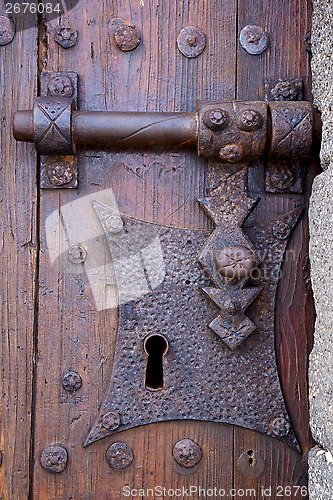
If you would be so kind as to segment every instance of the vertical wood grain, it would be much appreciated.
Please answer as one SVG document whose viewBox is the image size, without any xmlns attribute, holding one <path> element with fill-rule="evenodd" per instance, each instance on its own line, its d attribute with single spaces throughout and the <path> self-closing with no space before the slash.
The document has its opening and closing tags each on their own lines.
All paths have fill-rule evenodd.
<svg viewBox="0 0 333 500">
<path fill-rule="evenodd" d="M 0 424 L 0 450 L 3 456 L 3 462 L 0 468 L 0 499 L 20 499 L 27 498 L 29 489 L 29 462 L 32 410 L 32 383 L 34 348 L 34 316 L 36 281 L 36 262 L 38 246 L 37 237 L 37 225 L 36 155 L 31 145 L 19 144 L 13 138 L 11 128 L 12 115 L 15 110 L 30 108 L 37 90 L 37 30 L 35 26 L 28 29 L 23 17 L 16 27 L 17 31 L 14 40 L 8 45 L 0 48 L 0 64 L 1 86 L 0 103 L 1 115 L 0 222 L 0 271 L 1 321 Z"/>
<path fill-rule="evenodd" d="M 117 324 L 117 310 L 98 311 L 87 276 L 81 266 L 66 273 L 63 267 L 51 264 L 47 238 L 46 221 L 50 215 L 79 200 L 83 203 L 79 214 L 66 221 L 68 236 L 82 218 L 88 224 L 94 217 L 85 201 L 91 195 L 98 197 L 103 190 L 112 189 L 120 212 L 146 220 L 179 227 L 210 228 L 210 223 L 197 203 L 197 198 L 204 194 L 206 178 L 206 162 L 193 153 L 143 151 L 139 153 L 115 154 L 87 151 L 79 154 L 80 186 L 78 191 L 42 191 L 41 196 L 41 217 L 40 303 L 37 378 L 35 480 L 34 489 L 39 498 L 102 498 L 112 490 L 113 476 L 105 481 L 107 439 L 84 449 L 82 445 L 98 413 L 110 381 Z M 235 97 L 236 40 L 236 1 L 221 0 L 193 2 L 186 0 L 180 2 L 149 0 L 95 1 L 81 0 L 62 22 L 70 24 L 79 31 L 78 45 L 66 51 L 53 41 L 52 30 L 59 21 L 46 22 L 47 31 L 45 41 L 40 47 L 44 71 L 75 71 L 79 73 L 79 108 L 89 110 L 194 111 L 198 99 L 231 99 Z M 207 33 L 207 48 L 197 59 L 186 59 L 177 49 L 176 40 L 181 28 L 195 24 Z M 132 52 L 123 52 L 116 46 L 110 27 L 114 17 L 120 17 L 129 23 L 137 25 L 142 33 L 142 44 Z M 43 448 L 54 441 L 66 445 L 70 457 L 67 471 L 59 475 L 48 474 L 40 466 L 39 457 Z M 68 395 L 61 386 L 61 375 L 70 368 L 79 372 L 83 380 L 82 390 Z M 153 446 L 163 446 L 168 437 L 153 434 L 146 437 Z M 52 229 L 60 234 L 64 219 L 54 217 Z M 100 259 L 107 261 L 108 250 L 102 247 Z M 80 236 L 82 244 L 90 245 L 82 229 Z"/>
</svg>

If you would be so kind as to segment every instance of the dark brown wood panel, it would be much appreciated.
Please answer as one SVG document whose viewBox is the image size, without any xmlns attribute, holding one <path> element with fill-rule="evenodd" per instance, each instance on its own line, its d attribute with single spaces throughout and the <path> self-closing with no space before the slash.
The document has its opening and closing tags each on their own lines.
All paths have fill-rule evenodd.
<svg viewBox="0 0 333 500">
<path fill-rule="evenodd" d="M 97 310 L 96 294 L 105 284 L 98 285 L 99 276 L 94 258 L 98 255 L 100 268 L 107 266 L 107 250 L 99 234 L 92 243 L 91 226 L 97 222 L 90 205 L 92 199 L 111 199 L 113 193 L 120 212 L 147 220 L 180 227 L 205 228 L 211 225 L 195 200 L 205 192 L 206 162 L 198 158 L 195 153 L 143 152 L 133 154 L 83 153 L 79 155 L 80 187 L 78 191 L 44 191 L 41 195 L 41 251 L 39 341 L 39 361 L 37 370 L 35 483 L 34 488 L 40 498 L 104 498 L 113 483 L 105 480 L 107 439 L 83 450 L 82 444 L 97 415 L 110 381 L 118 315 L 114 309 Z M 50 71 L 77 71 L 80 76 L 80 109 L 163 111 L 194 110 L 198 99 L 230 99 L 235 97 L 236 36 L 236 2 L 224 0 L 208 3 L 204 1 L 165 2 L 132 0 L 118 2 L 82 0 L 63 22 L 68 22 L 80 31 L 77 47 L 65 51 L 53 42 L 52 32 L 55 22 L 47 24 L 47 43 L 40 46 L 43 57 L 43 69 Z M 176 40 L 180 29 L 187 25 L 196 25 L 206 32 L 208 40 L 205 52 L 198 59 L 188 60 L 177 51 Z M 131 53 L 122 52 L 116 47 L 109 27 L 113 17 L 119 17 L 141 28 L 143 44 Z M 43 448 L 53 442 L 63 443 L 69 451 L 70 459 L 67 472 L 56 476 L 46 473 L 39 464 L 39 456 Z M 66 268 L 66 248 L 79 241 L 96 249 L 88 254 L 84 267 Z M 61 388 L 61 375 L 70 368 L 75 369 L 83 378 L 82 390 L 73 395 L 68 394 Z M 147 433 L 145 429 L 130 432 Z M 210 474 L 217 474 L 213 466 Z"/>
<path fill-rule="evenodd" d="M 1 327 L 0 418 L 0 450 L 3 456 L 0 471 L 0 499 L 20 499 L 27 498 L 29 489 L 29 463 L 32 409 L 32 381 L 34 353 L 34 320 L 37 243 L 37 195 L 36 156 L 32 148 L 22 143 L 16 143 L 12 137 L 11 126 L 11 115 L 16 109 L 30 107 L 37 89 L 37 27 L 27 28 L 23 18 L 18 26 L 15 38 L 8 46 L 1 47 L 0 60 L 1 86 L 0 100 L 1 118 L 1 150 L 0 241 L 0 263 Z"/>
</svg>

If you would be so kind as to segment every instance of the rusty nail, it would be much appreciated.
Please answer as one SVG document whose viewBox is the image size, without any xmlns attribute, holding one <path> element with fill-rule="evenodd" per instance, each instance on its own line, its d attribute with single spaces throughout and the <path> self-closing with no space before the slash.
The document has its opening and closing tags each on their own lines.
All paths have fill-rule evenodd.
<svg viewBox="0 0 333 500">
<path fill-rule="evenodd" d="M 238 465 L 241 472 L 246 476 L 252 479 L 258 478 L 263 474 L 265 465 L 262 456 L 255 451 L 250 449 L 241 456 L 238 461 Z"/>
<path fill-rule="evenodd" d="M 58 187 L 64 185 L 68 184 L 72 181 L 74 175 L 71 166 L 64 163 L 56 163 L 51 165 L 48 171 L 48 178 L 51 184 Z"/>
<path fill-rule="evenodd" d="M 298 92 L 298 90 L 295 84 L 290 81 L 286 80 L 286 81 L 279 81 L 271 91 L 271 94 L 274 101 L 293 101 L 297 100 Z"/>
<path fill-rule="evenodd" d="M 240 37 L 240 41 L 242 48 L 252 55 L 258 55 L 264 52 L 268 48 L 269 44 L 269 37 L 262 27 L 254 25 L 247 25 L 241 30 Z"/>
<path fill-rule="evenodd" d="M 184 440 L 177 442 L 173 449 L 173 456 L 177 463 L 183 467 L 190 468 L 198 464 L 202 458 L 202 451 L 200 447 L 190 439 L 184 439 Z"/>
<path fill-rule="evenodd" d="M 284 437 L 288 435 L 290 431 L 291 427 L 289 422 L 284 418 L 282 417 L 278 417 L 273 420 L 269 425 L 272 432 L 274 434 L 279 437 Z"/>
<path fill-rule="evenodd" d="M 51 96 L 56 97 L 60 96 L 68 98 L 72 96 L 74 91 L 72 83 L 69 77 L 65 75 L 61 75 L 50 78 L 48 85 L 48 90 Z"/>
<path fill-rule="evenodd" d="M 256 266 L 256 261 L 253 251 L 246 247 L 239 245 L 235 245 L 233 246 L 227 246 L 223 248 L 216 253 L 215 262 L 217 271 L 224 277 L 232 280 L 233 282 L 243 278 L 249 277 Z"/>
<path fill-rule="evenodd" d="M 109 447 L 106 452 L 106 460 L 110 467 L 117 470 L 121 470 L 125 469 L 133 462 L 134 456 L 132 449 L 125 443 L 121 442 L 116 442 Z"/>
<path fill-rule="evenodd" d="M 220 151 L 219 154 L 220 159 L 227 162 L 232 163 L 236 162 L 241 161 L 244 155 L 242 149 L 239 145 L 235 144 L 225 145 Z"/>
<path fill-rule="evenodd" d="M 194 58 L 201 54 L 205 48 L 206 44 L 206 36 L 204 32 L 198 28 L 193 26 L 189 26 L 182 29 L 177 39 L 177 45 L 179 50 L 185 57 L 190 58 Z"/>
<path fill-rule="evenodd" d="M 261 128 L 263 124 L 263 119 L 261 115 L 261 114 L 254 110 L 249 109 L 240 113 L 238 117 L 237 118 L 237 125 L 239 129 L 246 131 L 253 131 L 257 130 Z"/>
<path fill-rule="evenodd" d="M 58 25 L 55 30 L 54 37 L 55 42 L 56 42 L 64 48 L 67 49 L 73 46 L 77 43 L 78 35 L 78 31 L 75 29 L 69 26 L 63 25 Z"/>
<path fill-rule="evenodd" d="M 141 34 L 139 30 L 136 26 L 132 25 L 128 25 L 124 23 L 119 25 L 114 35 L 115 40 L 119 48 L 123 51 L 129 51 L 133 50 L 139 46 L 141 42 Z"/>
<path fill-rule="evenodd" d="M 111 215 L 106 219 L 105 224 L 106 227 L 109 232 L 117 234 L 118 233 L 123 229 L 123 223 L 120 217 L 121 216 L 114 214 L 116 215 Z"/>
<path fill-rule="evenodd" d="M 74 264 L 83 264 L 87 256 L 87 252 L 85 248 L 84 248 L 79 244 L 72 246 L 68 251 L 68 257 L 70 261 Z"/>
<path fill-rule="evenodd" d="M 68 460 L 68 455 L 67 451 L 64 447 L 60 445 L 54 444 L 55 445 L 50 445 L 45 448 L 42 453 L 40 457 L 40 462 L 42 466 L 47 472 L 56 473 L 60 473 L 64 471 L 67 466 Z"/>
<path fill-rule="evenodd" d="M 120 417 L 118 413 L 114 411 L 111 411 L 103 416 L 102 419 L 102 427 L 107 430 L 111 431 L 117 429 L 120 425 Z"/>
<path fill-rule="evenodd" d="M 271 173 L 270 180 L 272 185 L 277 189 L 282 192 L 286 191 L 292 188 L 296 178 L 296 172 L 294 167 L 287 164 L 287 162 L 283 162 Z"/>
<path fill-rule="evenodd" d="M 280 240 L 284 240 L 288 238 L 290 235 L 291 230 L 290 226 L 287 222 L 283 221 L 278 221 L 273 227 L 273 233 L 276 238 Z"/>
<path fill-rule="evenodd" d="M 8 17 L 4 16 L 0 16 L 0 46 L 4 46 L 10 43 L 13 39 L 15 35 L 15 27 L 13 23 Z"/>
<path fill-rule="evenodd" d="M 215 109 L 209 110 L 204 114 L 204 122 L 205 124 L 210 130 L 215 131 L 220 130 L 226 127 L 228 123 L 228 117 L 227 113 L 223 110 L 219 108 Z"/>
<path fill-rule="evenodd" d="M 74 393 L 76 391 L 81 388 L 82 384 L 82 379 L 80 375 L 76 372 L 72 371 L 68 371 L 70 372 L 65 373 L 62 379 L 62 385 L 64 389 L 68 392 Z"/>
</svg>

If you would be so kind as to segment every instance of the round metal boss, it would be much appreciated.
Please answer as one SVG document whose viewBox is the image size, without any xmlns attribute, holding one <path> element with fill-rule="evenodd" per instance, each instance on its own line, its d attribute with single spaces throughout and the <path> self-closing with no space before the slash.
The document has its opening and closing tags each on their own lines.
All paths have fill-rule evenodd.
<svg viewBox="0 0 333 500">
<path fill-rule="evenodd" d="M 190 468 L 196 465 L 201 461 L 202 457 L 202 452 L 200 447 L 190 439 L 185 439 L 180 441 L 174 446 L 173 451 L 173 456 L 177 463 L 183 467 Z"/>
<path fill-rule="evenodd" d="M 240 43 L 244 50 L 246 50 L 249 54 L 254 55 L 258 55 L 264 52 L 268 48 L 269 44 L 269 37 L 262 27 L 254 25 L 249 25 L 244 27 L 241 31 L 240 36 Z"/>
<path fill-rule="evenodd" d="M 106 460 L 110 467 L 117 470 L 121 470 L 125 469 L 133 462 L 134 456 L 132 449 L 126 443 L 120 442 L 116 442 L 109 447 L 106 452 Z"/>
<path fill-rule="evenodd" d="M 13 23 L 8 17 L 4 16 L 0 16 L 0 46 L 4 46 L 10 43 L 13 39 L 15 35 L 15 27 Z"/>
<path fill-rule="evenodd" d="M 252 250 L 244 246 L 238 245 L 233 246 L 227 246 L 217 252 L 215 262 L 217 271 L 224 277 L 235 281 L 244 278 L 249 277 L 256 266 L 256 260 Z"/>
<path fill-rule="evenodd" d="M 67 466 L 68 460 L 68 455 L 67 451 L 63 446 L 59 445 L 48 445 L 43 451 L 40 458 L 40 462 L 42 466 L 47 472 L 54 473 L 60 473 L 64 471 Z"/>
<path fill-rule="evenodd" d="M 177 45 L 179 50 L 185 57 L 190 58 L 194 58 L 198 56 L 202 53 L 205 48 L 206 44 L 206 36 L 204 32 L 198 28 L 193 26 L 189 26 L 182 29 L 177 39 Z"/>
</svg>

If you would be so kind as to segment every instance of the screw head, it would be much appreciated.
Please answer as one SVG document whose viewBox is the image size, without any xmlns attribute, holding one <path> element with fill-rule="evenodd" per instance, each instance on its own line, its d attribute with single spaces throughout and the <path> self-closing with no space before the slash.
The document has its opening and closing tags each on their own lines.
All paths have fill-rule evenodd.
<svg viewBox="0 0 333 500">
<path fill-rule="evenodd" d="M 284 240 L 288 238 L 289 237 L 291 232 L 291 228 L 289 224 L 287 222 L 283 221 L 278 221 L 273 227 L 273 233 L 276 238 L 280 240 Z"/>
<path fill-rule="evenodd" d="M 205 48 L 206 44 L 206 36 L 204 32 L 198 28 L 193 26 L 189 26 L 182 29 L 177 39 L 177 45 L 179 50 L 185 57 L 190 58 L 194 58 L 201 54 Z"/>
<path fill-rule="evenodd" d="M 201 461 L 202 457 L 202 451 L 200 447 L 190 439 L 185 439 L 180 441 L 174 446 L 173 451 L 173 456 L 177 463 L 183 467 L 190 468 L 196 465 Z"/>
<path fill-rule="evenodd" d="M 235 245 L 233 246 L 227 246 L 223 248 L 216 253 L 215 262 L 216 268 L 219 274 L 233 281 L 237 281 L 240 279 L 249 277 L 251 273 L 256 267 L 256 261 L 255 256 L 251 249 L 240 245 Z"/>
<path fill-rule="evenodd" d="M 132 449 L 125 443 L 121 442 L 116 442 L 109 447 L 106 452 L 106 458 L 107 462 L 111 468 L 118 470 L 123 470 L 127 468 L 133 462 L 134 456 Z"/>
<path fill-rule="evenodd" d="M 47 472 L 54 473 L 61 473 L 66 469 L 68 461 L 68 455 L 67 451 L 63 446 L 59 445 L 50 445 L 44 449 L 40 457 L 40 462 L 42 466 Z"/>
<path fill-rule="evenodd" d="M 118 413 L 114 411 L 111 411 L 103 416 L 102 419 L 102 427 L 107 430 L 112 431 L 116 429 L 120 426 L 121 420 L 120 422 L 120 417 Z"/>
<path fill-rule="evenodd" d="M 48 90 L 51 96 L 55 97 L 59 97 L 59 96 L 68 98 L 72 96 L 74 91 L 72 83 L 70 79 L 70 78 L 65 75 L 61 75 L 63 76 L 57 76 L 50 79 L 48 83 Z"/>
<path fill-rule="evenodd" d="M 249 131 L 253 131 L 257 130 L 261 128 L 263 124 L 263 119 L 260 113 L 255 110 L 249 109 L 240 113 L 238 117 L 237 118 L 237 125 L 240 130 Z"/>
<path fill-rule="evenodd" d="M 72 371 L 68 371 L 70 372 L 65 373 L 62 379 L 62 385 L 64 389 L 68 392 L 73 393 L 81 388 L 82 384 L 82 379 L 80 375 L 76 372 Z"/>
<path fill-rule="evenodd" d="M 274 434 L 279 437 L 284 437 L 288 435 L 291 429 L 290 423 L 284 418 L 282 417 L 278 417 L 273 420 L 269 425 L 272 432 Z"/>
<path fill-rule="evenodd" d="M 51 184 L 58 187 L 69 184 L 73 180 L 74 174 L 71 166 L 64 164 L 60 163 L 51 164 L 47 174 L 49 180 Z"/>
<path fill-rule="evenodd" d="M 225 145 L 221 150 L 220 149 L 219 156 L 221 160 L 226 162 L 233 163 L 241 161 L 244 155 L 242 148 L 239 145 L 235 144 Z"/>
<path fill-rule="evenodd" d="M 0 16 L 0 46 L 4 46 L 10 43 L 13 39 L 15 35 L 15 28 L 14 24 L 8 17 L 4 16 Z"/>
<path fill-rule="evenodd" d="M 123 51 L 129 51 L 133 50 L 139 46 L 141 42 L 141 34 L 138 28 L 134 25 L 120 24 L 116 31 L 114 35 L 115 40 L 119 48 Z"/>
<path fill-rule="evenodd" d="M 295 84 L 290 81 L 279 81 L 271 91 L 271 94 L 274 101 L 293 101 L 297 100 L 298 92 L 298 90 Z"/>
<path fill-rule="evenodd" d="M 227 126 L 228 122 L 228 114 L 223 110 L 219 108 L 215 108 L 217 109 L 208 110 L 204 115 L 203 119 L 205 124 L 210 130 L 215 131 L 224 129 Z"/>
<path fill-rule="evenodd" d="M 56 27 L 54 35 L 54 40 L 60 45 L 64 48 L 67 49 L 73 46 L 77 43 L 78 37 L 78 31 L 75 29 L 69 26 L 64 25 L 60 25 Z"/>
<path fill-rule="evenodd" d="M 115 214 L 113 214 L 108 217 L 105 222 L 105 225 L 108 231 L 112 233 L 116 234 L 122 231 L 123 227 L 123 223 L 119 215 Z"/>
<path fill-rule="evenodd" d="M 241 30 L 240 37 L 240 43 L 244 50 L 246 50 L 249 54 L 254 55 L 258 55 L 264 52 L 268 48 L 269 44 L 269 38 L 268 34 L 264 31 L 262 27 L 254 25 L 247 25 Z"/>
<path fill-rule="evenodd" d="M 87 252 L 85 248 L 78 244 L 79 245 L 75 245 L 68 250 L 68 258 L 72 264 L 81 264 L 85 261 L 87 256 Z"/>
</svg>

